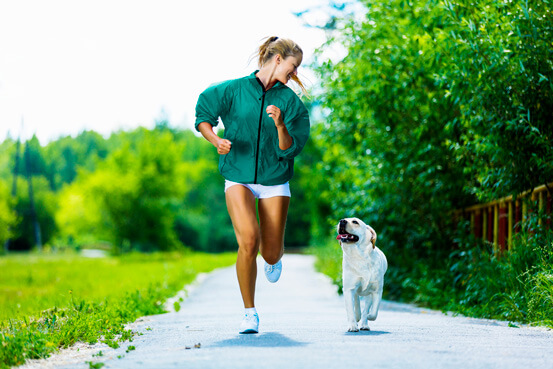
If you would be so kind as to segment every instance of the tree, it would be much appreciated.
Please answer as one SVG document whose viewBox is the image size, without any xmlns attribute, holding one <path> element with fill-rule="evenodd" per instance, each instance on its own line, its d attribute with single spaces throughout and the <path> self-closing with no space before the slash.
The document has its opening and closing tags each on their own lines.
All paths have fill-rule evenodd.
<svg viewBox="0 0 553 369">
<path fill-rule="evenodd" d="M 439 268 L 452 249 L 455 223 L 451 215 L 453 211 L 480 200 L 515 194 L 550 181 L 553 176 L 553 120 L 551 37 L 553 23 L 548 2 L 479 0 L 473 1 L 393 0 L 389 1 L 362 1 L 367 12 L 336 18 L 329 42 L 321 49 L 316 63 L 323 91 L 319 94 L 325 118 L 319 131 L 323 165 L 317 168 L 319 176 L 328 180 L 327 190 L 321 192 L 332 210 L 330 218 L 335 221 L 344 216 L 360 216 L 380 230 L 381 245 L 395 256 L 390 275 L 412 275 L 425 268 Z M 327 50 L 343 50 L 343 58 L 329 58 Z"/>
<path fill-rule="evenodd" d="M 0 244 L 3 245 L 13 236 L 13 230 L 17 223 L 16 222 L 17 218 L 15 212 L 13 208 L 13 202 L 11 199 L 10 191 L 7 183 L 0 179 Z"/>
</svg>

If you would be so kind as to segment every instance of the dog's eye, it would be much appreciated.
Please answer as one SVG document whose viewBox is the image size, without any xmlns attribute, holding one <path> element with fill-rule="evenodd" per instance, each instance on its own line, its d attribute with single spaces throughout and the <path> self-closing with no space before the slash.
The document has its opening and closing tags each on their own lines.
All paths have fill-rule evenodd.
<svg viewBox="0 0 553 369">
<path fill-rule="evenodd" d="M 358 225 L 359 223 L 358 222 L 354 220 L 354 221 L 351 222 Z"/>
</svg>

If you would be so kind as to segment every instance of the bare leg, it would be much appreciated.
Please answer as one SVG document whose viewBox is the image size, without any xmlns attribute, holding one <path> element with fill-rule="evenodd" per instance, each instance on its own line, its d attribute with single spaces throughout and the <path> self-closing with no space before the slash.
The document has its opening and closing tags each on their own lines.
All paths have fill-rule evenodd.
<svg viewBox="0 0 553 369">
<path fill-rule="evenodd" d="M 284 233 L 288 209 L 290 201 L 290 197 L 282 196 L 260 199 L 258 203 L 261 234 L 261 238 L 260 251 L 262 256 L 268 264 L 272 265 L 278 262 L 281 258 L 284 252 Z"/>
<path fill-rule="evenodd" d="M 226 196 L 227 209 L 231 218 L 237 240 L 239 246 L 236 267 L 239 285 L 245 308 L 250 308 L 255 306 L 254 302 L 257 271 L 256 257 L 258 253 L 260 238 L 259 226 L 257 221 L 255 199 L 253 193 L 247 188 L 241 185 L 235 185 L 227 189 Z"/>
</svg>

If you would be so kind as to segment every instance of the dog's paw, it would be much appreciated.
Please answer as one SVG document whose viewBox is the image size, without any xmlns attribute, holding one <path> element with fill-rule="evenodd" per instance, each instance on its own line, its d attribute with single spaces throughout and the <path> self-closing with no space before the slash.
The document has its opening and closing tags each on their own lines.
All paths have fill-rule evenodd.
<svg viewBox="0 0 553 369">
<path fill-rule="evenodd" d="M 348 332 L 359 332 L 359 330 L 357 326 L 358 325 L 352 325 L 348 328 Z"/>
<path fill-rule="evenodd" d="M 362 331 L 370 331 L 370 327 L 367 325 L 363 325 L 365 326 L 361 326 L 360 329 Z"/>
</svg>

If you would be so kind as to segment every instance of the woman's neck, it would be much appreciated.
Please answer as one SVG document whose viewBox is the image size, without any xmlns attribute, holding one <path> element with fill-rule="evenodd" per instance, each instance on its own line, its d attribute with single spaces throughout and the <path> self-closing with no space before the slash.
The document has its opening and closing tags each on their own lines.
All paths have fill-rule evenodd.
<svg viewBox="0 0 553 369">
<path fill-rule="evenodd" d="M 274 63 L 270 63 L 262 66 L 256 75 L 263 84 L 265 91 L 266 91 L 273 87 L 277 82 L 276 78 L 274 78 L 274 73 L 276 69 L 276 64 Z"/>
</svg>

